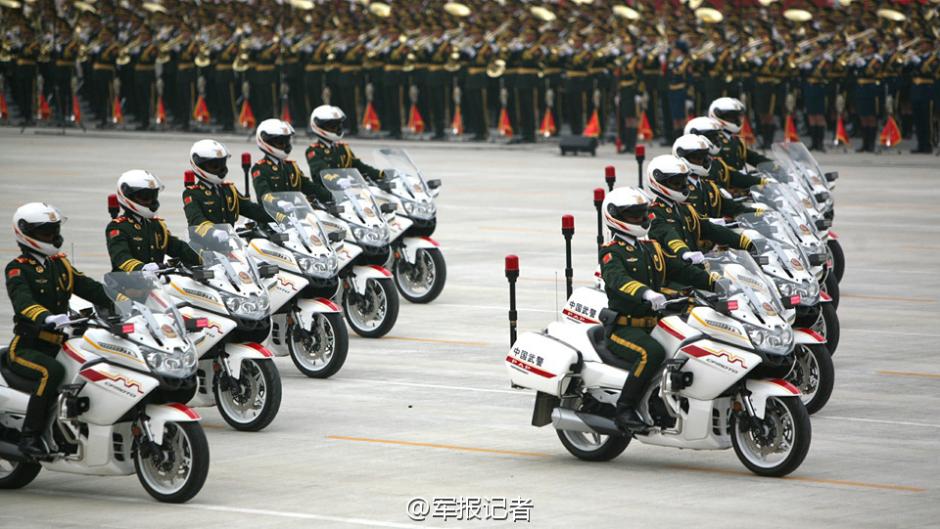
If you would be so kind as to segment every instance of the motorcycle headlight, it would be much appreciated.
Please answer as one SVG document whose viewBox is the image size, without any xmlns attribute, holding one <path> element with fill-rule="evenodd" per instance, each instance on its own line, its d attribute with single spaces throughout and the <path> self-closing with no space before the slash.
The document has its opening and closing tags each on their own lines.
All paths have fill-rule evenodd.
<svg viewBox="0 0 940 529">
<path fill-rule="evenodd" d="M 239 317 L 253 319 L 260 319 L 267 316 L 270 305 L 267 296 L 263 295 L 257 295 L 244 297 L 225 293 L 221 293 L 226 307 L 232 315 Z"/>
<path fill-rule="evenodd" d="M 744 326 L 750 340 L 756 349 L 765 352 L 769 354 L 782 355 L 789 353 L 792 349 L 794 341 L 794 337 L 792 329 L 788 327 L 783 327 L 768 329 L 748 324 Z"/>
<path fill-rule="evenodd" d="M 388 231 L 380 228 L 373 228 L 358 226 L 353 228 L 353 234 L 357 241 L 364 244 L 372 246 L 385 246 L 388 242 Z"/>
<path fill-rule="evenodd" d="M 402 204 L 408 216 L 424 220 L 432 219 L 436 213 L 436 209 L 433 203 L 429 203 L 405 200 L 403 200 Z"/>
<path fill-rule="evenodd" d="M 297 260 L 300 267 L 306 274 L 317 277 L 330 277 L 335 275 L 338 265 L 336 257 L 332 255 L 327 256 L 311 257 L 299 257 Z"/>
<path fill-rule="evenodd" d="M 197 360 L 195 348 L 191 346 L 185 350 L 177 349 L 170 353 L 144 347 L 140 348 L 148 365 L 154 373 L 164 376 L 168 376 L 178 378 L 185 378 L 192 375 L 195 370 Z"/>
</svg>

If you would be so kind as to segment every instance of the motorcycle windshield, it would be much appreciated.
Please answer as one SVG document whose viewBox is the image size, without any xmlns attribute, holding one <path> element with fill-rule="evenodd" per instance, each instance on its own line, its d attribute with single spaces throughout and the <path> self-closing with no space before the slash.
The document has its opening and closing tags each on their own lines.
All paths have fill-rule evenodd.
<svg viewBox="0 0 940 529">
<path fill-rule="evenodd" d="M 763 323 L 767 323 L 783 314 L 784 309 L 780 300 L 780 295 L 774 283 L 767 278 L 749 253 L 741 250 L 730 250 L 707 256 L 704 263 L 706 270 L 710 273 L 716 273 L 727 280 L 728 291 L 724 293 L 727 297 L 746 301 L 753 312 L 763 319 Z"/>
<path fill-rule="evenodd" d="M 393 193 L 398 196 L 418 200 L 425 198 L 430 199 L 430 193 L 423 176 L 405 150 L 397 148 L 381 148 L 373 151 L 374 160 L 376 165 L 384 170 L 386 180 L 390 183 Z"/>
<path fill-rule="evenodd" d="M 162 284 L 154 274 L 145 272 L 111 272 L 104 275 L 104 282 L 105 292 L 113 302 L 116 311 L 125 321 L 142 314 L 168 314 L 175 317 L 178 313 L 174 304 L 164 292 Z"/>
<path fill-rule="evenodd" d="M 779 182 L 788 183 L 792 181 L 790 174 L 787 169 L 787 166 L 773 161 L 766 162 L 763 162 L 757 165 L 757 169 L 762 172 L 767 174 L 775 179 Z"/>
<path fill-rule="evenodd" d="M 358 243 L 379 247 L 389 244 L 389 230 L 386 220 L 367 183 L 357 169 L 327 169 L 320 172 L 322 182 L 332 195 L 333 202 L 342 220 L 353 225 L 352 232 Z"/>
<path fill-rule="evenodd" d="M 801 244 L 797 241 L 791 228 L 784 217 L 775 211 L 769 211 L 759 215 L 752 213 L 740 215 L 737 219 L 743 227 L 755 230 L 764 237 L 752 240 L 762 255 L 770 251 L 779 259 L 786 259 L 785 268 L 801 271 L 810 269 L 809 260 Z"/>
<path fill-rule="evenodd" d="M 297 192 L 277 192 L 264 195 L 262 203 L 267 213 L 274 219 L 280 233 L 287 235 L 287 240 L 280 242 L 283 246 L 297 254 L 298 263 L 305 272 L 320 277 L 328 277 L 335 273 L 338 265 L 334 250 L 325 230 L 304 194 Z"/>
<path fill-rule="evenodd" d="M 811 203 L 807 204 L 809 198 L 801 198 L 795 190 L 784 184 L 776 183 L 769 183 L 757 192 L 758 197 L 765 201 L 771 206 L 785 215 L 789 222 L 793 223 L 798 231 L 806 235 L 812 234 L 818 236 L 818 232 L 815 224 L 806 211 L 807 207 L 812 207 Z"/>
<path fill-rule="evenodd" d="M 236 316 L 251 319 L 261 319 L 268 316 L 269 302 L 267 291 L 264 287 L 255 264 L 247 255 L 244 242 L 229 224 L 206 224 L 189 228 L 189 245 L 200 255 L 204 269 L 211 271 L 214 276 L 206 281 L 211 286 L 217 289 L 222 296 L 229 311 Z"/>
<path fill-rule="evenodd" d="M 795 142 L 797 143 L 777 143 L 772 146 L 772 150 L 775 156 L 779 159 L 788 159 L 792 164 L 792 166 L 808 179 L 813 186 L 828 189 L 828 184 L 818 163 L 803 143 Z"/>
</svg>

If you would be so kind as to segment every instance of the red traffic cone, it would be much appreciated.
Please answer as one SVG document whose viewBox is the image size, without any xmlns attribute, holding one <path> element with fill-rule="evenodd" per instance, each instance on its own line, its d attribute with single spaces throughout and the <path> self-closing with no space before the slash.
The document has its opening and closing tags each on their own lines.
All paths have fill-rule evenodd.
<svg viewBox="0 0 940 529">
<path fill-rule="evenodd" d="M 750 146 L 756 144 L 756 136 L 750 123 L 746 116 L 745 116 L 742 123 L 741 129 L 739 135 L 742 140 L 746 146 Z"/>
<path fill-rule="evenodd" d="M 292 118 L 288 104 L 284 103 L 282 107 L 282 114 L 281 112 L 280 120 L 289 124 L 292 124 Z"/>
<path fill-rule="evenodd" d="M 72 95 L 72 109 L 71 122 L 78 124 L 82 121 L 79 99 L 77 95 Z"/>
<path fill-rule="evenodd" d="M 409 117 L 407 127 L 409 131 L 415 134 L 420 134 L 424 131 L 425 125 L 422 117 L 416 105 L 412 103 L 409 113 Z"/>
<path fill-rule="evenodd" d="M 5 120 L 9 118 L 9 113 L 6 99 L 4 94 L 0 91 L 0 120 Z"/>
<path fill-rule="evenodd" d="M 637 130 L 637 141 L 649 141 L 653 139 L 653 132 L 648 118 L 645 112 L 642 112 L 640 118 L 639 122 L 639 126 Z"/>
<path fill-rule="evenodd" d="M 161 95 L 157 100 L 155 115 L 155 123 L 159 125 L 165 124 L 167 120 L 166 113 L 165 104 Z"/>
<path fill-rule="evenodd" d="M 539 130 L 540 135 L 547 138 L 556 134 L 557 129 L 551 108 L 546 108 Z"/>
<path fill-rule="evenodd" d="M 112 122 L 115 124 L 119 124 L 123 123 L 124 119 L 123 115 L 121 102 L 119 96 L 115 96 L 112 109 Z"/>
<path fill-rule="evenodd" d="M 203 96 L 199 96 L 193 111 L 193 119 L 199 123 L 208 124 L 211 118 L 210 114 L 208 110 L 207 103 Z"/>
<path fill-rule="evenodd" d="M 885 126 L 881 132 L 879 140 L 881 145 L 888 147 L 896 146 L 901 140 L 901 132 L 893 116 L 889 116 Z"/>
<path fill-rule="evenodd" d="M 39 96 L 39 102 L 36 116 L 38 120 L 48 120 L 51 116 L 51 109 L 47 99 L 44 94 L 40 93 Z"/>
<path fill-rule="evenodd" d="M 842 116 L 840 115 L 837 120 L 834 142 L 834 145 L 848 145 L 849 141 L 848 134 L 847 134 Z"/>
<path fill-rule="evenodd" d="M 457 106 L 451 124 L 451 131 L 453 135 L 457 136 L 462 135 L 464 131 L 464 127 L 462 118 L 462 114 L 460 106 Z"/>
<path fill-rule="evenodd" d="M 381 124 L 377 113 L 371 101 L 366 106 L 361 126 L 363 129 L 372 132 L 379 131 L 381 128 Z"/>
<path fill-rule="evenodd" d="M 507 110 L 503 107 L 500 112 L 498 123 L 498 128 L 499 134 L 510 139 L 513 135 L 513 131 Z"/>
<path fill-rule="evenodd" d="M 796 126 L 792 114 L 788 114 L 786 118 L 785 124 L 784 139 L 785 142 L 799 142 L 800 140 L 798 135 Z"/>
<path fill-rule="evenodd" d="M 584 137 L 596 138 L 600 136 L 601 132 L 599 117 L 597 110 L 595 109 L 592 114 L 581 135 Z"/>
<path fill-rule="evenodd" d="M 252 110 L 250 104 L 246 98 L 243 102 L 239 115 L 238 121 L 241 127 L 248 129 L 255 129 L 256 121 Z"/>
</svg>

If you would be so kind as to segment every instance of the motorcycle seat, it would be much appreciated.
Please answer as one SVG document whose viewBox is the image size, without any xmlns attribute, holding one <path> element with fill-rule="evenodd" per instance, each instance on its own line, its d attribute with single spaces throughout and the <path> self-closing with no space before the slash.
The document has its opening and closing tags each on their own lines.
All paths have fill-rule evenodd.
<svg viewBox="0 0 940 529">
<path fill-rule="evenodd" d="M 39 381 L 26 378 L 19 375 L 13 372 L 10 367 L 10 360 L 7 346 L 0 350 L 0 373 L 10 388 L 26 393 L 32 393 L 36 391 Z"/>
<path fill-rule="evenodd" d="M 628 371 L 633 368 L 632 363 L 628 362 L 613 354 L 607 347 L 607 343 L 608 331 L 606 325 L 596 325 L 587 330 L 589 340 L 603 363 Z"/>
</svg>

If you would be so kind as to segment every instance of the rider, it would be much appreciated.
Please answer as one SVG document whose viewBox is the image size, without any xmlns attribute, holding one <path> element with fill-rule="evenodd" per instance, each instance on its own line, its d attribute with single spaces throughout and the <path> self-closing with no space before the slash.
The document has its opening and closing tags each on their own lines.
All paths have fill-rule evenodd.
<svg viewBox="0 0 940 529">
<path fill-rule="evenodd" d="M 717 120 L 721 125 L 724 132 L 723 141 L 720 146 L 722 150 L 721 157 L 732 168 L 742 172 L 747 164 L 755 166 L 771 160 L 757 152 L 749 149 L 738 135 L 740 131 L 745 114 L 745 106 L 739 99 L 728 97 L 721 97 L 712 102 L 709 108 L 709 117 Z"/>
<path fill-rule="evenodd" d="M 7 290 L 14 310 L 14 337 L 9 347 L 8 357 L 4 360 L 12 371 L 19 376 L 37 381 L 37 386 L 28 404 L 19 445 L 20 451 L 31 457 L 42 457 L 48 454 L 48 449 L 41 439 L 50 407 L 56 402 L 59 386 L 65 375 L 65 369 L 55 358 L 67 336 L 58 330 L 69 322 L 69 299 L 73 293 L 97 305 L 108 307 L 113 306 L 101 284 L 74 269 L 64 253 L 58 253 L 62 245 L 61 226 L 65 219 L 56 208 L 47 204 L 34 202 L 26 204 L 17 209 L 13 217 L 13 229 L 21 254 L 7 265 L 5 272 Z"/>
<path fill-rule="evenodd" d="M 687 123 L 684 131 L 685 135 L 694 134 L 704 136 L 716 147 L 716 152 L 711 152 L 714 161 L 709 168 L 707 177 L 735 194 L 742 194 L 749 188 L 756 185 L 762 186 L 767 182 L 766 178 L 749 174 L 733 168 L 721 157 L 721 146 L 726 143 L 726 137 L 719 121 L 708 117 L 702 116 L 694 118 Z"/>
<path fill-rule="evenodd" d="M 259 201 L 268 193 L 294 191 L 303 193 L 309 197 L 329 200 L 329 193 L 318 195 L 324 188 L 314 185 L 313 181 L 305 177 L 296 162 L 287 159 L 292 149 L 292 138 L 295 132 L 291 125 L 281 120 L 272 118 L 261 122 L 256 131 L 256 143 L 264 155 L 250 170 L 256 195 Z"/>
<path fill-rule="evenodd" d="M 678 138 L 673 145 L 673 155 L 686 163 L 690 169 L 689 178 L 689 194 L 686 202 L 694 206 L 698 212 L 704 216 L 714 218 L 733 217 L 739 214 L 758 211 L 732 200 L 730 194 L 712 180 L 706 179 L 712 167 L 718 164 L 712 159 L 712 154 L 717 154 L 718 148 L 704 136 L 687 134 Z"/>
<path fill-rule="evenodd" d="M 657 241 L 646 238 L 650 223 L 650 203 L 644 192 L 624 186 L 609 193 L 602 206 L 604 222 L 611 232 L 612 240 L 600 249 L 601 270 L 610 309 L 618 313 L 615 327 L 607 342 L 609 350 L 632 365 L 617 404 L 616 421 L 621 428 L 634 429 L 646 426 L 634 409 L 646 385 L 657 372 L 665 357 L 665 349 L 649 335 L 657 323 L 656 312 L 664 308 L 667 299 L 660 291 L 670 279 L 699 288 L 710 289 L 718 276 L 711 276 L 701 268 L 692 266 L 668 252 Z"/>
<path fill-rule="evenodd" d="M 230 155 L 224 145 L 216 141 L 206 139 L 194 143 L 190 152 L 190 164 L 197 178 L 197 182 L 186 187 L 183 192 L 184 209 L 188 225 L 197 227 L 198 235 L 205 235 L 213 224 L 234 224 L 241 214 L 258 222 L 269 222 L 270 218 L 261 206 L 241 195 L 233 183 L 223 180 L 228 173 L 227 162 Z"/>
<path fill-rule="evenodd" d="M 324 203 L 332 201 L 332 195 L 323 184 L 320 178 L 320 172 L 325 169 L 344 168 L 356 168 L 366 179 L 376 182 L 384 179 L 384 172 L 365 163 L 355 156 L 348 144 L 340 141 L 343 136 L 343 128 L 346 116 L 342 110 L 337 107 L 328 105 L 321 105 L 312 112 L 310 119 L 310 126 L 316 136 L 316 141 L 309 146 L 306 151 L 306 157 L 312 180 L 316 188 L 316 198 Z"/>
<path fill-rule="evenodd" d="M 159 207 L 159 193 L 165 188 L 158 178 L 145 170 L 130 170 L 120 176 L 117 186 L 117 198 L 124 211 L 123 215 L 111 220 L 106 229 L 107 248 L 111 259 L 113 271 L 133 272 L 138 270 L 151 271 L 159 269 L 163 264 L 166 255 L 177 258 L 187 265 L 198 265 L 200 261 L 199 257 L 187 244 L 171 234 L 163 220 L 155 215 Z"/>
<path fill-rule="evenodd" d="M 696 265 L 704 261 L 704 256 L 701 250 L 708 243 L 725 245 L 744 250 L 750 250 L 754 243 L 744 234 L 739 235 L 725 227 L 714 223 L 697 211 L 694 205 L 687 203 L 690 192 L 690 187 L 688 181 L 691 170 L 687 164 L 674 155 L 660 155 L 653 159 L 648 166 L 646 176 L 647 188 L 657 197 L 651 209 L 655 215 L 650 230 L 651 236 L 684 260 Z"/>
</svg>

